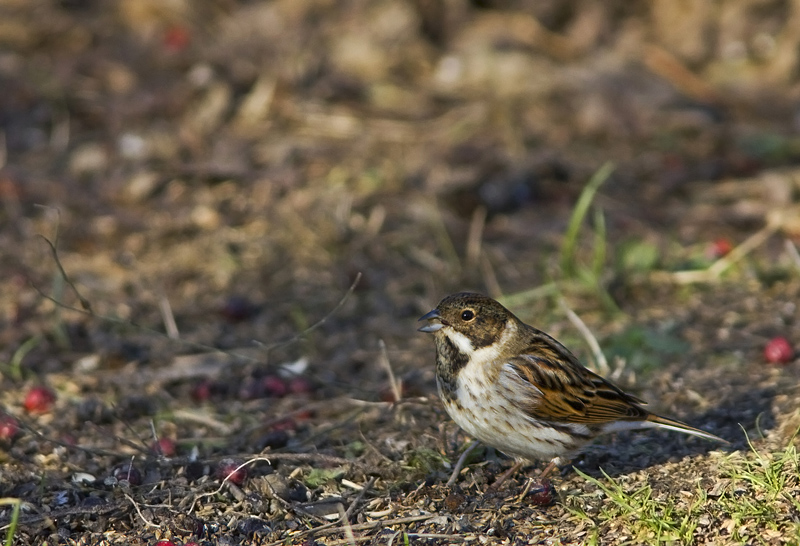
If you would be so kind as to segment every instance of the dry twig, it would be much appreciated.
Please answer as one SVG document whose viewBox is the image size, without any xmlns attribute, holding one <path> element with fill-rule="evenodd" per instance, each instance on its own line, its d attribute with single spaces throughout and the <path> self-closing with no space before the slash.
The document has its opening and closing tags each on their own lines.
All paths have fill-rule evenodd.
<svg viewBox="0 0 800 546">
<path fill-rule="evenodd" d="M 654 272 L 651 276 L 652 280 L 672 282 L 679 284 L 689 284 L 701 282 L 712 282 L 717 280 L 722 274 L 756 248 L 760 246 L 782 227 L 784 219 L 782 214 L 778 213 L 768 216 L 767 224 L 705 270 L 697 270 L 669 272 L 659 271 Z"/>
<path fill-rule="evenodd" d="M 597 368 L 597 372 L 603 376 L 608 376 L 611 370 L 606 358 L 596 338 L 591 331 L 577 314 L 569 308 L 564 299 L 560 299 L 559 302 L 570 321 L 582 335 L 592 351 L 594 362 Z"/>
<path fill-rule="evenodd" d="M 389 380 L 394 402 L 400 402 L 402 395 L 401 386 L 394 375 L 387 351 L 385 342 L 380 338 L 379 343 L 381 354 L 379 361 L 381 366 L 386 370 Z"/>
</svg>

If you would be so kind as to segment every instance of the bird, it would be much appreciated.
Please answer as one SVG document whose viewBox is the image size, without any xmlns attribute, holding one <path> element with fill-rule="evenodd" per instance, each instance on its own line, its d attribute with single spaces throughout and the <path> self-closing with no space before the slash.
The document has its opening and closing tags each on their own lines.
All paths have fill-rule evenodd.
<svg viewBox="0 0 800 546">
<path fill-rule="evenodd" d="M 727 444 L 724 439 L 676 420 L 660 416 L 645 409 L 646 402 L 622 389 L 585 367 L 572 352 L 550 335 L 525 323 L 497 301 L 480 293 L 462 292 L 447 296 L 432 310 L 418 320 L 427 322 L 419 331 L 433 334 L 436 348 L 436 379 L 438 394 L 448 414 L 467 434 L 476 440 L 463 455 L 448 483 L 453 484 L 468 452 L 480 441 L 516 459 L 515 465 L 495 482 L 496 486 L 525 463 L 533 460 L 550 461 L 539 476 L 543 478 L 578 453 L 580 449 L 600 435 L 624 430 L 662 428 Z"/>
</svg>

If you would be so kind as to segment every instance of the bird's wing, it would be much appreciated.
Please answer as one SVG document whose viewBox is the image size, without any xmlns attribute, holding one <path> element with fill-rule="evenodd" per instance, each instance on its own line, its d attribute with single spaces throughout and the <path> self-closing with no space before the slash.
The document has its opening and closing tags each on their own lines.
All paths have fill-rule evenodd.
<svg viewBox="0 0 800 546">
<path fill-rule="evenodd" d="M 518 356 L 512 358 L 503 365 L 499 379 L 514 404 L 535 419 L 553 422 L 591 424 L 601 424 L 619 420 L 636 421 L 647 419 L 650 413 L 639 405 L 645 402 L 626 393 L 601 377 L 582 366 L 575 356 L 553 338 L 537 330 L 528 347 Z"/>
</svg>

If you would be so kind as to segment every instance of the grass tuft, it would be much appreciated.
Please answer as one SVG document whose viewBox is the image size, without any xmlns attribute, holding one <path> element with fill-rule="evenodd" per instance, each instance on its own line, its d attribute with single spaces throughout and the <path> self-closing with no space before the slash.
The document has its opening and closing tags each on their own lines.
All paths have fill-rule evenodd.
<svg viewBox="0 0 800 546">
<path fill-rule="evenodd" d="M 13 506 L 11 519 L 7 529 L 5 546 L 11 546 L 13 543 L 17 525 L 18 523 L 19 515 L 22 499 L 14 498 L 0 498 L 0 505 L 9 505 Z"/>
<path fill-rule="evenodd" d="M 561 264 L 562 274 L 567 278 L 575 276 L 577 266 L 577 240 L 579 231 L 584 219 L 599 188 L 610 176 L 614 169 L 613 163 L 607 162 L 596 171 L 583 190 L 576 204 L 571 216 L 561 249 Z M 606 248 L 603 242 L 602 249 Z M 599 221 L 596 216 L 596 223 Z M 596 245 L 596 249 L 601 248 Z"/>
<path fill-rule="evenodd" d="M 662 482 L 654 489 L 650 479 L 630 485 L 605 475 L 600 480 L 575 469 L 577 474 L 598 488 L 598 492 L 571 498 L 569 509 L 575 519 L 591 522 L 601 536 L 627 537 L 623 542 L 633 544 L 695 544 L 699 543 L 730 544 L 800 544 L 800 456 L 792 438 L 785 448 L 771 452 L 758 451 L 751 443 L 749 453 L 735 452 L 724 456 L 719 454 L 719 476 L 710 484 L 695 483 L 693 491 L 686 490 L 679 494 L 661 494 L 662 487 L 674 488 L 678 484 Z"/>
<path fill-rule="evenodd" d="M 7 366 L 9 375 L 12 379 L 19 381 L 22 380 L 22 362 L 27 354 L 39 344 L 42 340 L 42 336 L 38 335 L 35 335 L 24 342 L 19 346 L 12 356 Z"/>
<path fill-rule="evenodd" d="M 583 473 L 576 468 L 576 473 L 599 488 L 610 502 L 603 503 L 597 516 L 591 517 L 580 508 L 572 512 L 583 519 L 589 519 L 599 526 L 617 527 L 617 532 L 634 538 L 633 543 L 646 543 L 651 544 L 668 543 L 691 544 L 697 524 L 698 503 L 688 504 L 678 502 L 672 497 L 662 500 L 655 500 L 650 484 L 638 485 L 633 491 L 629 491 L 621 483 L 604 474 L 606 481 L 601 481 Z"/>
</svg>

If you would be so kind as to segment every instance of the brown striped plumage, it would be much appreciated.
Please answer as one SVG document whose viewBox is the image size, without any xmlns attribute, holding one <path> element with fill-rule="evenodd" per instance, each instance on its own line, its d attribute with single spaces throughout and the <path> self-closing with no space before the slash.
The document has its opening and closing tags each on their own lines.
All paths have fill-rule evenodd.
<svg viewBox="0 0 800 546">
<path fill-rule="evenodd" d="M 659 427 L 722 442 L 721 438 L 677 421 L 656 415 L 643 408 L 644 402 L 584 367 L 568 349 L 549 335 L 524 323 L 494 299 L 476 293 L 460 293 L 445 297 L 434 310 L 420 318 L 429 322 L 419 330 L 434 334 L 436 347 L 436 377 L 440 396 L 450 416 L 471 436 L 518 459 L 544 459 L 558 463 L 562 457 L 568 457 L 598 435 L 619 430 Z"/>
</svg>

